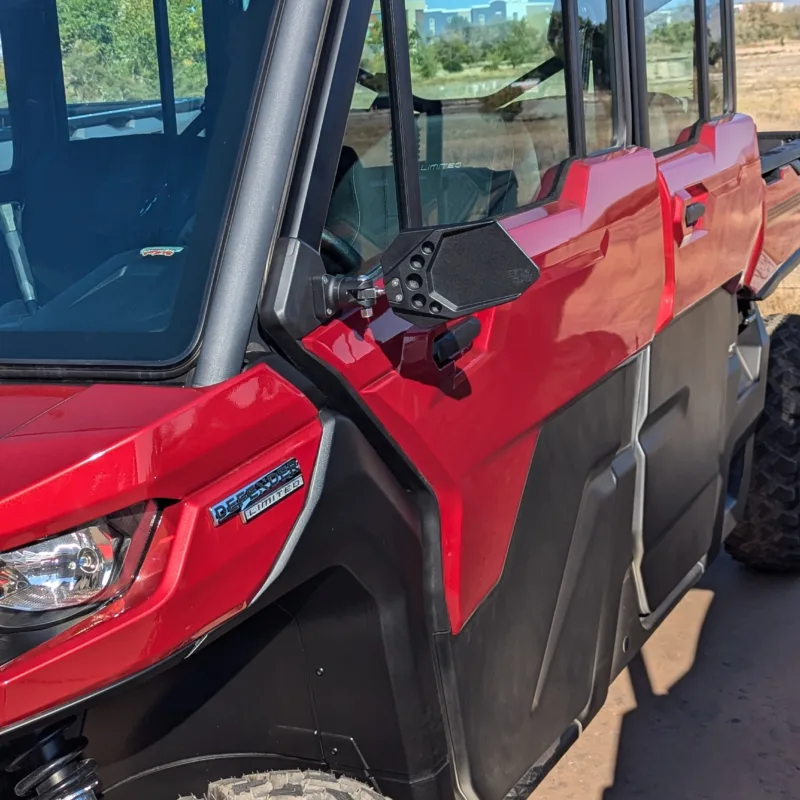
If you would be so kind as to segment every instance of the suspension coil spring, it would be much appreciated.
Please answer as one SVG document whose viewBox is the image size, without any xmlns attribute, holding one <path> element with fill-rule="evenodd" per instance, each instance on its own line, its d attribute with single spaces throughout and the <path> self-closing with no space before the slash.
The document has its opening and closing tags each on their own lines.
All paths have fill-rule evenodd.
<svg viewBox="0 0 800 800">
<path fill-rule="evenodd" d="M 28 772 L 15 786 L 16 797 L 40 800 L 97 800 L 95 789 L 99 788 L 100 780 L 96 773 L 96 763 L 91 759 L 82 759 L 82 753 L 88 742 L 84 737 L 67 738 L 67 732 L 74 722 L 74 718 L 58 723 L 41 732 L 33 743 L 29 742 L 5 770 L 11 774 Z"/>
</svg>

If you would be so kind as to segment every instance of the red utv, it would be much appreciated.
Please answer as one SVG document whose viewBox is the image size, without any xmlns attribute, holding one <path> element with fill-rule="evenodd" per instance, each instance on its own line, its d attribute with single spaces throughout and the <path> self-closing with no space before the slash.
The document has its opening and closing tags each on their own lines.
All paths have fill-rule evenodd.
<svg viewBox="0 0 800 800">
<path fill-rule="evenodd" d="M 732 2 L 565 2 L 542 14 L 541 5 L 499 1 L 448 12 L 416 0 L 256 0 L 150 1 L 7 0 L 0 7 L 0 206 L 0 778 L 0 796 L 52 800 L 299 797 L 492 800 L 527 796 L 602 706 L 610 683 L 729 540 L 740 558 L 757 566 L 786 567 L 800 558 L 795 512 L 782 514 L 799 489 L 795 450 L 759 460 L 758 519 L 744 511 L 755 451 L 776 452 L 775 430 L 795 418 L 797 381 L 772 385 L 772 424 L 755 436 L 767 385 L 768 337 L 756 304 L 798 262 L 797 242 L 782 222 L 780 246 L 766 256 L 774 221 L 798 205 L 800 151 L 786 134 L 759 142 L 753 120 L 735 111 Z"/>
</svg>

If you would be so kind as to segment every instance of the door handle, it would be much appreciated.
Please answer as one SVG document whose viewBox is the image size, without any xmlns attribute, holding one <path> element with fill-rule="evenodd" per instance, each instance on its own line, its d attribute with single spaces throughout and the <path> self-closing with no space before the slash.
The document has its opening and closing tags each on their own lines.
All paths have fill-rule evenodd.
<svg viewBox="0 0 800 800">
<path fill-rule="evenodd" d="M 458 322 L 434 340 L 432 351 L 433 358 L 437 366 L 441 368 L 455 360 L 469 348 L 481 332 L 481 324 L 478 318 L 470 316 Z"/>
<path fill-rule="evenodd" d="M 698 201 L 687 204 L 685 211 L 685 225 L 688 227 L 694 227 L 704 215 L 706 211 L 706 206 L 704 202 Z"/>
</svg>

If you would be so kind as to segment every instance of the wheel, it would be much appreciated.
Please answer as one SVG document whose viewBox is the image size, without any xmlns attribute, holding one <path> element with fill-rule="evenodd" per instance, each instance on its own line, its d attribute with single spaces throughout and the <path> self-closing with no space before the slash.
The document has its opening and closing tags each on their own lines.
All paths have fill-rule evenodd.
<svg viewBox="0 0 800 800">
<path fill-rule="evenodd" d="M 725 543 L 725 548 L 734 559 L 755 570 L 777 572 L 800 570 L 800 315 L 783 314 L 766 317 L 765 323 L 771 339 L 766 392 L 765 407 L 756 431 L 751 483 L 743 520 L 731 533 Z"/>
<path fill-rule="evenodd" d="M 355 780 L 320 772 L 282 771 L 275 771 L 248 775 L 240 778 L 217 781 L 209 785 L 206 797 L 211 800 L 385 800 L 377 791 Z M 193 798 L 182 798 L 179 800 L 193 800 Z"/>
</svg>

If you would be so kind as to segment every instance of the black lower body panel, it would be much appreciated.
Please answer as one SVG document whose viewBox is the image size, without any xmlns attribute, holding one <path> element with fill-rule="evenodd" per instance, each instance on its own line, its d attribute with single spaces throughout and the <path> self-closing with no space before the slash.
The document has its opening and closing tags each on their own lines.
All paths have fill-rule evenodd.
<svg viewBox="0 0 800 800">
<path fill-rule="evenodd" d="M 649 401 L 640 437 L 646 459 L 644 499 L 642 581 L 647 603 L 642 612 L 653 613 L 666 601 L 673 590 L 710 550 L 719 500 L 723 486 L 723 458 L 726 434 L 726 412 L 731 345 L 736 341 L 737 312 L 736 297 L 724 289 L 720 289 L 684 313 L 656 337 L 651 347 Z"/>
<path fill-rule="evenodd" d="M 619 601 L 624 576 L 630 564 L 635 465 L 631 439 L 636 369 L 631 365 L 618 371 L 542 426 L 501 580 L 456 637 L 440 637 L 440 661 L 452 680 L 454 696 L 447 703 L 454 740 L 461 740 L 461 781 L 471 780 L 471 791 L 486 800 L 504 797 L 539 758 L 543 768 L 529 773 L 540 779 L 547 764 L 547 752 L 573 726 L 590 717 L 603 702 L 610 679 Z"/>
<path fill-rule="evenodd" d="M 396 800 L 440 800 L 452 797 L 447 742 L 438 698 L 431 641 L 426 624 L 422 593 L 422 550 L 419 522 L 406 494 L 352 423 L 343 418 L 328 416 L 324 422 L 331 441 L 326 472 L 313 478 L 323 483 L 320 495 L 285 570 L 255 606 L 190 657 L 152 677 L 95 701 L 86 709 L 82 730 L 89 740 L 87 755 L 97 760 L 108 800 L 173 800 L 182 794 L 204 795 L 208 782 L 252 771 L 294 767 L 333 769 L 372 783 Z M 359 502 L 346 502 L 356 488 Z"/>
</svg>

